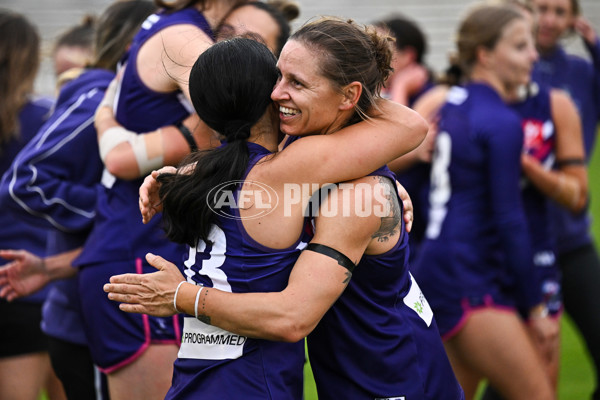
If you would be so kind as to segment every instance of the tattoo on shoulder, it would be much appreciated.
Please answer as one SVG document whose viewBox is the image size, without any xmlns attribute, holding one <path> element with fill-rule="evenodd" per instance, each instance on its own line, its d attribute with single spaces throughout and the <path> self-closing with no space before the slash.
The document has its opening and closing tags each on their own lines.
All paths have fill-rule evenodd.
<svg viewBox="0 0 600 400">
<path fill-rule="evenodd" d="M 208 325 L 211 325 L 211 320 L 210 316 L 206 315 L 199 315 L 198 318 L 198 320 Z"/>
<path fill-rule="evenodd" d="M 346 284 L 350 281 L 350 280 L 352 276 L 352 272 L 348 271 L 346 271 L 345 274 L 346 276 L 343 282 L 341 283 Z"/>
<path fill-rule="evenodd" d="M 379 182 L 384 188 L 384 193 L 386 204 L 388 208 L 388 212 L 386 216 L 381 217 L 381 223 L 379 229 L 371 237 L 380 242 L 386 242 L 388 241 L 399 232 L 401 226 L 402 210 L 395 190 L 391 181 L 387 177 L 378 176 Z"/>
</svg>

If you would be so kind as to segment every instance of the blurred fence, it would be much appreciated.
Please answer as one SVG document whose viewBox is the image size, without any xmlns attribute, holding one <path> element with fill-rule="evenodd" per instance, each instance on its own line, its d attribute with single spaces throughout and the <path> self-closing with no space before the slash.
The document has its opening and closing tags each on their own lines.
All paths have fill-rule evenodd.
<svg viewBox="0 0 600 400">
<path fill-rule="evenodd" d="M 429 53 L 426 58 L 428 65 L 436 72 L 442 71 L 447 65 L 447 55 L 453 48 L 454 31 L 461 16 L 469 5 L 478 2 L 477 0 L 371 0 L 367 1 L 361 0 L 295 0 L 301 6 L 301 16 L 293 23 L 294 27 L 317 15 L 335 15 L 356 20 L 363 23 L 369 23 L 386 17 L 394 13 L 401 13 L 413 19 L 421 25 L 427 36 L 429 43 Z M 79 22 L 86 13 L 100 13 L 112 0 L 0 0 L 0 6 L 24 13 L 37 25 L 44 40 L 45 55 L 49 54 L 54 39 L 69 27 Z M 53 92 L 54 82 L 51 66 L 46 57 L 37 84 L 38 91 L 48 94 Z M 584 14 L 591 20 L 596 29 L 600 31 L 600 0 L 581 1 Z M 582 52 L 581 47 L 577 40 L 572 40 L 573 51 Z"/>
</svg>

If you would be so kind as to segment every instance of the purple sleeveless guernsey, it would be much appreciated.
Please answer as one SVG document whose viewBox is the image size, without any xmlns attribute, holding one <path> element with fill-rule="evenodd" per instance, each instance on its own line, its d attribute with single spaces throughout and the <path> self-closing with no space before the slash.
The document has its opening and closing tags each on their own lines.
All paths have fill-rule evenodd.
<svg viewBox="0 0 600 400">
<path fill-rule="evenodd" d="M 174 366 L 173 383 L 165 399 L 252 400 L 302 400 L 303 383 L 304 341 L 285 343 L 243 337 L 203 323 L 193 317 L 185 316 L 181 348 Z M 300 240 L 294 245 L 286 249 L 272 249 L 255 242 L 245 231 L 237 209 L 226 206 L 220 210 L 233 218 L 219 217 L 218 224 L 213 226 L 210 234 L 211 244 L 200 241 L 196 248 L 190 248 L 188 260 L 184 262 L 188 282 L 231 292 L 276 292 L 285 289 L 292 268 L 305 244 Z M 256 162 L 271 152 L 256 144 L 249 143 L 250 159 L 246 175 Z M 234 199 L 238 198 L 239 192 L 234 194 Z"/>
<path fill-rule="evenodd" d="M 416 282 L 409 272 L 408 259 L 408 236 L 402 221 L 401 236 L 395 246 L 385 253 L 378 255 L 364 255 L 354 271 L 348 287 L 308 337 L 307 341 L 310 360 L 318 390 L 319 400 L 342 399 L 346 400 L 421 399 L 455 400 L 464 399 L 464 394 L 454 375 L 444 349 L 431 309 Z M 388 178 L 395 183 L 395 176 L 386 166 L 370 174 Z"/>
</svg>

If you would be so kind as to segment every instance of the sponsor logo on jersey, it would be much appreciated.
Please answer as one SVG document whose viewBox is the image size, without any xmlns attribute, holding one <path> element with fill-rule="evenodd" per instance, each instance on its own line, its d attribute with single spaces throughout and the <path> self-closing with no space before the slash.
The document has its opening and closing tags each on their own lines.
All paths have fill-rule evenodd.
<svg viewBox="0 0 600 400">
<path fill-rule="evenodd" d="M 247 337 L 238 335 L 211 325 L 208 325 L 194 318 L 185 317 L 182 337 L 182 341 L 178 356 L 180 358 L 212 360 L 235 359 L 242 356 Z"/>
</svg>

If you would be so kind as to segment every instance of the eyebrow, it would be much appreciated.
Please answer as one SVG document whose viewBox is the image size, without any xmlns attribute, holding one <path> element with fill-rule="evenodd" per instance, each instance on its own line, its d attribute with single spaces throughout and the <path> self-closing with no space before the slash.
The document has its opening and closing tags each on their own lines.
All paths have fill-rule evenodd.
<svg viewBox="0 0 600 400">
<path fill-rule="evenodd" d="M 307 83 L 306 82 L 305 80 L 299 77 L 295 74 L 293 73 L 289 73 L 288 76 L 292 79 L 297 81 L 303 84 Z"/>
</svg>

